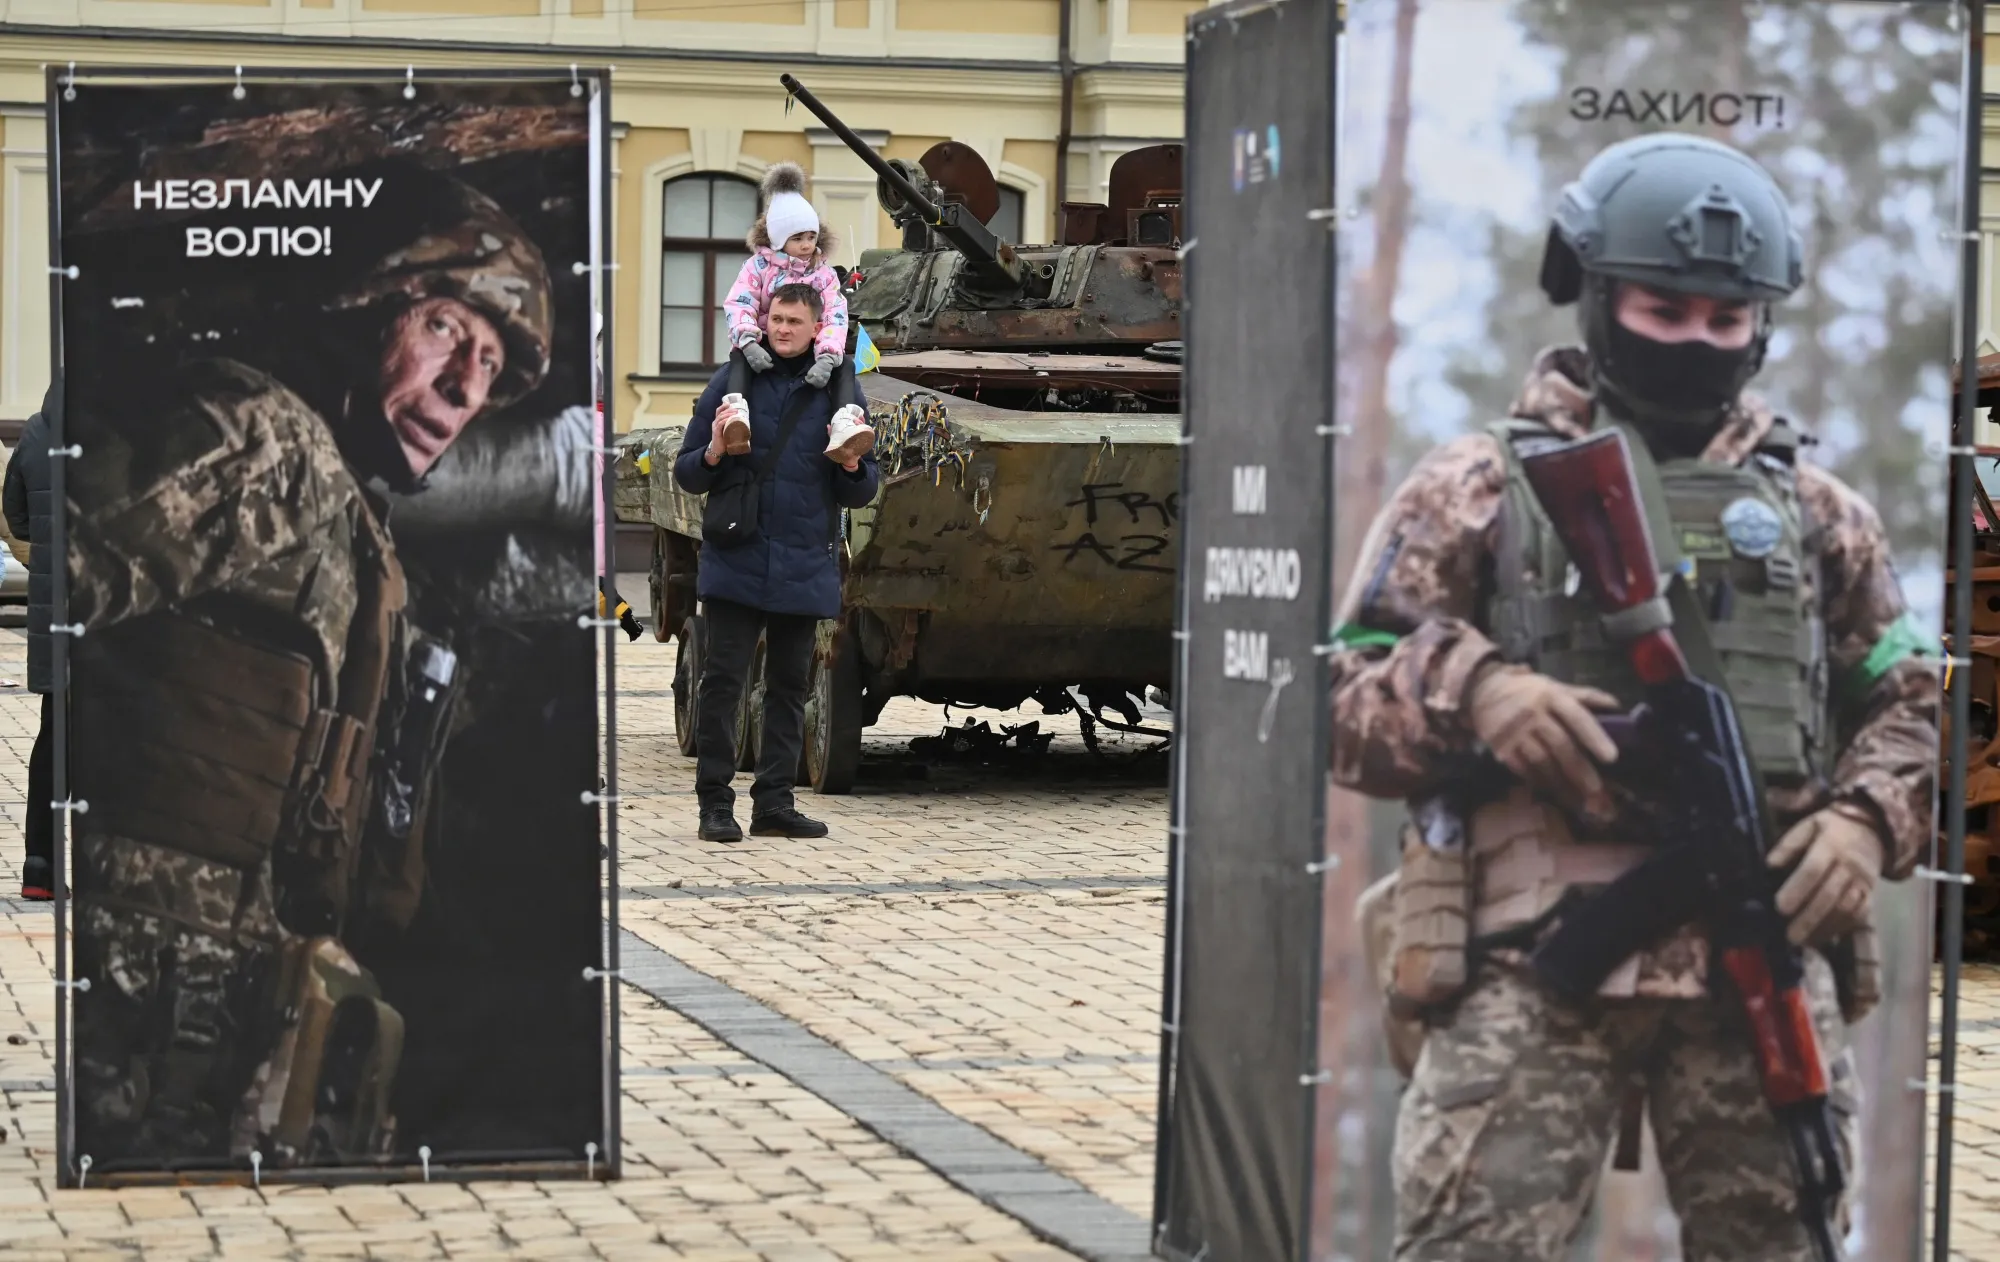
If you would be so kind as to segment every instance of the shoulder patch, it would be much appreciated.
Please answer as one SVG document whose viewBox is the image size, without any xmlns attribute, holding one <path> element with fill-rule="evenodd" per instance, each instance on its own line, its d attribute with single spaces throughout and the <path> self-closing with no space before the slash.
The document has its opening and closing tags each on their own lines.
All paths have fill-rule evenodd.
<svg viewBox="0 0 2000 1262">
<path fill-rule="evenodd" d="M 1770 556 L 1783 538 L 1784 522 L 1778 512 L 1762 500 L 1750 495 L 1733 500 L 1721 514 L 1721 524 L 1732 551 L 1740 556 L 1754 560 Z"/>
</svg>

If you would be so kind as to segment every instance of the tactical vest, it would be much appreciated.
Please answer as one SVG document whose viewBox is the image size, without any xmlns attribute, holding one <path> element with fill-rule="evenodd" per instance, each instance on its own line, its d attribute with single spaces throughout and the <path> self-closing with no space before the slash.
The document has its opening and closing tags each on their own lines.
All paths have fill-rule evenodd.
<svg viewBox="0 0 2000 1262">
<path fill-rule="evenodd" d="M 77 641 L 70 694 L 78 740 L 73 753 L 76 794 L 90 803 L 84 829 L 101 837 L 140 842 L 250 872 L 271 857 L 283 898 L 336 916 L 343 907 L 367 804 L 365 789 L 377 713 L 406 596 L 403 573 L 385 533 L 358 495 L 353 513 L 356 604 L 337 681 L 321 658 L 298 647 L 310 637 L 288 635 L 268 617 L 234 619 L 228 607 L 175 609 L 113 625 Z M 214 934 L 219 927 L 206 915 L 188 926 Z M 136 909 L 185 921 L 165 906 Z"/>
<path fill-rule="evenodd" d="M 1805 518 L 1797 493 L 1794 463 L 1798 436 L 1781 420 L 1748 459 L 1733 468 L 1690 457 L 1657 463 L 1664 503 L 1651 518 L 1663 513 L 1704 611 L 1752 756 L 1769 785 L 1782 788 L 1821 778 L 1828 771 L 1829 667 L 1819 603 L 1819 532 Z M 1620 648 L 1606 640 L 1591 602 L 1520 468 L 1516 441 L 1557 436 L 1538 422 L 1516 419 L 1489 426 L 1503 452 L 1507 470 L 1488 630 L 1505 658 L 1571 684 L 1600 688 L 1630 706 L 1639 700 L 1640 686 Z"/>
</svg>

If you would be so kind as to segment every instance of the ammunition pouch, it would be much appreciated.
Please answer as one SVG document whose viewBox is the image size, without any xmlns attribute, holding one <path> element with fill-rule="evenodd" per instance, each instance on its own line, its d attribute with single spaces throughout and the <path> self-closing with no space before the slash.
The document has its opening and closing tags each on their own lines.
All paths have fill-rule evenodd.
<svg viewBox="0 0 2000 1262">
<path fill-rule="evenodd" d="M 1399 1015 L 1412 1016 L 1455 999 L 1468 984 L 1472 881 L 1465 849 L 1438 850 L 1426 844 L 1414 825 L 1406 824 L 1402 833 L 1399 877 L 1395 901 L 1395 935 L 1388 986 L 1388 1000 Z"/>
<path fill-rule="evenodd" d="M 1472 971 L 1470 921 L 1472 882 L 1464 848 L 1434 848 L 1426 843 L 1414 821 L 1403 824 L 1399 868 L 1364 891 L 1357 908 L 1371 975 L 1381 988 L 1385 1036 L 1393 1063 L 1406 1079 L 1412 1073 L 1423 1042 L 1426 1014 L 1455 1002 L 1469 984 Z"/>
<path fill-rule="evenodd" d="M 404 1023 L 399 1013 L 383 1001 L 373 978 L 334 939 L 299 939 L 289 945 L 274 999 L 287 1025 L 267 1068 L 265 1097 L 258 1118 L 280 1164 L 350 1163 L 388 1157 L 393 1147 L 396 1122 L 388 1110 L 403 1047 Z"/>
<path fill-rule="evenodd" d="M 217 630 L 182 613 L 168 613 L 121 624 L 79 641 L 71 687 L 76 792 L 93 806 L 85 824 L 91 832 L 143 842 L 242 870 L 255 870 L 277 847 L 323 849 L 322 839 L 343 834 L 366 761 L 366 730 L 351 718 L 315 705 L 325 683 L 322 672 L 305 656 Z"/>
<path fill-rule="evenodd" d="M 1412 1074 L 1426 1034 L 1422 1020 L 1403 1011 L 1390 995 L 1396 935 L 1397 894 L 1401 873 L 1392 872 L 1367 888 L 1357 902 L 1356 915 L 1362 932 L 1365 955 L 1371 977 L 1380 988 L 1383 996 L 1382 1021 L 1385 1041 L 1393 1066 L 1406 1081 Z"/>
</svg>

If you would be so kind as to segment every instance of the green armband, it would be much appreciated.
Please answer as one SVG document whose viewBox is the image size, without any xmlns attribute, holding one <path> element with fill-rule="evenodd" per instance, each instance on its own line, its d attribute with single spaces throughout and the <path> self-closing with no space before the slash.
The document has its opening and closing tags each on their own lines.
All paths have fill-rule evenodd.
<svg viewBox="0 0 2000 1262">
<path fill-rule="evenodd" d="M 1882 634 L 1859 665 L 1838 675 L 1835 686 L 1843 702 L 1849 705 L 1860 705 L 1875 685 L 1897 665 L 1908 659 L 1937 656 L 1937 650 L 1918 627 L 1912 614 L 1906 613 Z"/>
<path fill-rule="evenodd" d="M 1399 637 L 1389 633 L 1366 628 L 1354 623 L 1346 623 L 1336 630 L 1333 637 L 1335 644 L 1344 648 L 1392 647 L 1399 642 Z"/>
</svg>

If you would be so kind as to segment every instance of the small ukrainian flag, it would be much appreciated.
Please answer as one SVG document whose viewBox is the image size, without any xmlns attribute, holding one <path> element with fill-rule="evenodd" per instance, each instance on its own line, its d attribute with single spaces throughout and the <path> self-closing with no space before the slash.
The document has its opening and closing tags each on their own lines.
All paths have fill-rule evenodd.
<svg viewBox="0 0 2000 1262">
<path fill-rule="evenodd" d="M 856 335 L 855 372 L 859 374 L 875 370 L 879 365 L 881 354 L 867 334 L 864 327 L 856 322 Z"/>
</svg>

